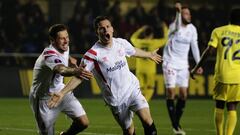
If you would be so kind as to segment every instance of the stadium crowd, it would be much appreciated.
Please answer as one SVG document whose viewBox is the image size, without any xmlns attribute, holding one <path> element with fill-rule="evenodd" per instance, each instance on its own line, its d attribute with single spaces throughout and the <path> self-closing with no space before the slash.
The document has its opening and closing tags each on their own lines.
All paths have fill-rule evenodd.
<svg viewBox="0 0 240 135">
<path fill-rule="evenodd" d="M 76 2 L 72 16 L 69 20 L 64 20 L 64 22 L 58 22 L 67 24 L 69 28 L 72 40 L 71 47 L 71 53 L 83 54 L 97 39 L 96 35 L 93 32 L 92 21 L 96 16 L 104 14 L 110 16 L 115 27 L 115 34 L 126 39 L 130 39 L 131 34 L 143 25 L 148 24 L 153 26 L 155 31 L 154 32 L 156 37 L 160 37 L 163 36 L 162 27 L 162 22 L 168 24 L 175 18 L 175 8 L 165 0 L 160 0 L 153 8 L 146 12 L 143 1 L 137 0 L 135 6 L 131 9 L 127 10 L 125 14 L 122 14 L 121 4 L 122 4 L 120 0 L 111 1 L 109 0 L 77 0 Z M 47 28 L 51 25 L 47 15 L 45 15 L 36 0 L 30 0 L 22 5 L 19 1 L 21 0 L 0 0 L 0 53 L 40 53 L 44 47 L 48 44 Z M 212 3 L 212 4 L 218 4 L 214 6 L 206 2 L 200 5 L 196 8 L 192 8 L 188 3 L 182 3 L 190 6 L 193 18 L 192 19 L 192 23 L 197 27 L 199 39 L 199 47 L 201 52 L 206 46 L 213 28 L 228 23 L 226 20 L 230 7 L 223 0 Z M 17 61 L 12 61 L 10 62 L 5 59 L 4 63 L 0 63 L 6 65 L 17 65 Z"/>
</svg>

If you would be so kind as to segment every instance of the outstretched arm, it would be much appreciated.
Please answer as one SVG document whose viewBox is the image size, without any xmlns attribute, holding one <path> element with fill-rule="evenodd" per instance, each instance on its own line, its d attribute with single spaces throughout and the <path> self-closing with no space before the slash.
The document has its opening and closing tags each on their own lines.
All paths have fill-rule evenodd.
<svg viewBox="0 0 240 135">
<path fill-rule="evenodd" d="M 67 67 L 61 64 L 58 65 L 53 68 L 54 72 L 61 74 L 63 76 L 75 76 L 86 79 L 87 80 L 88 80 L 93 77 L 93 74 L 85 69 L 84 68 L 83 66 L 79 66 L 78 68 Z"/>
<path fill-rule="evenodd" d="M 158 64 L 162 61 L 162 57 L 158 54 L 157 53 L 158 49 L 155 50 L 151 52 L 147 52 L 138 48 L 135 48 L 135 52 L 136 51 L 134 55 L 135 57 L 148 58 L 152 60 Z"/>
</svg>

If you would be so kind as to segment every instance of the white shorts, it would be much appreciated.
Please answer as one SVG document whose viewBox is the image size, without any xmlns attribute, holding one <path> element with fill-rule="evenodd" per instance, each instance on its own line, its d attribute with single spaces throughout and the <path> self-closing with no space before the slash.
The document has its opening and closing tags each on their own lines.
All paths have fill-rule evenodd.
<svg viewBox="0 0 240 135">
<path fill-rule="evenodd" d="M 132 124 L 133 112 L 135 112 L 141 109 L 145 108 L 149 108 L 148 102 L 147 102 L 145 98 L 142 94 L 139 88 L 138 87 L 137 93 L 133 94 L 124 102 L 119 106 L 109 106 L 114 117 L 123 130 L 128 129 L 131 125 Z"/>
<path fill-rule="evenodd" d="M 166 88 L 175 88 L 176 86 L 181 87 L 188 87 L 189 85 L 189 70 L 187 68 L 183 69 L 175 69 L 170 67 L 166 65 L 161 66 L 163 67 L 163 73 L 165 85 Z"/>
<path fill-rule="evenodd" d="M 64 113 L 71 118 L 76 118 L 86 114 L 86 113 L 82 106 L 78 100 L 73 94 L 74 93 L 70 93 L 66 95 L 65 95 L 62 101 L 57 107 L 50 109 L 48 108 L 47 104 L 48 100 L 35 98 L 31 95 L 30 96 L 30 101 L 31 107 L 34 113 L 37 124 L 40 132 L 49 135 L 53 135 L 54 133 L 54 124 L 56 120 L 59 113 L 62 112 Z"/>
</svg>

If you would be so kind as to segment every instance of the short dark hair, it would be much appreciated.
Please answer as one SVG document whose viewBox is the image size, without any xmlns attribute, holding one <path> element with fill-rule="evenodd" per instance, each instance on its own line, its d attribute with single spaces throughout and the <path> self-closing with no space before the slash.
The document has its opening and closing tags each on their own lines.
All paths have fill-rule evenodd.
<svg viewBox="0 0 240 135">
<path fill-rule="evenodd" d="M 109 20 L 110 22 L 110 19 L 106 16 L 97 16 L 94 20 L 94 25 L 93 23 L 95 32 L 97 31 L 99 23 L 100 22 L 104 20 Z"/>
<path fill-rule="evenodd" d="M 235 8 L 231 10 L 230 15 L 230 24 L 240 25 L 240 8 Z"/>
<path fill-rule="evenodd" d="M 151 35 L 152 34 L 154 34 L 154 31 L 152 26 L 148 25 L 147 25 L 145 30 L 139 35 L 139 38 L 142 39 L 147 37 Z"/>
<path fill-rule="evenodd" d="M 63 24 L 56 24 L 52 25 L 49 29 L 49 36 L 50 40 L 56 39 L 57 35 L 58 32 L 61 31 L 68 30 L 67 26 Z"/>
<path fill-rule="evenodd" d="M 184 9 L 189 9 L 190 10 L 188 6 L 187 5 L 184 5 L 184 7 L 183 5 L 181 9 L 183 10 Z"/>
</svg>

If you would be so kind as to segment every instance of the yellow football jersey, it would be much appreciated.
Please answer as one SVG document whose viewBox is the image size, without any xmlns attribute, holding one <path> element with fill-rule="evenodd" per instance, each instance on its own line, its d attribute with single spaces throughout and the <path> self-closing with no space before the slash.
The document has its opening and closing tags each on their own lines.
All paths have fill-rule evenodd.
<svg viewBox="0 0 240 135">
<path fill-rule="evenodd" d="M 231 84 L 240 83 L 240 26 L 234 25 L 229 24 L 221 27 L 219 27 L 213 30 L 210 41 L 209 41 L 208 45 L 217 48 L 217 52 L 215 68 L 215 79 L 220 82 L 225 83 Z"/>
<path fill-rule="evenodd" d="M 165 44 L 167 40 L 167 35 L 168 29 L 166 25 L 164 23 L 163 26 L 164 36 L 163 38 L 155 39 L 140 39 L 138 38 L 139 36 L 144 30 L 143 28 L 138 29 L 131 37 L 131 41 L 135 47 L 140 48 L 146 51 L 153 51 L 158 48 L 160 48 L 165 45 Z M 136 72 L 141 72 L 141 73 L 145 72 L 152 73 L 156 73 L 156 63 L 151 60 L 144 58 L 136 59 Z"/>
</svg>

